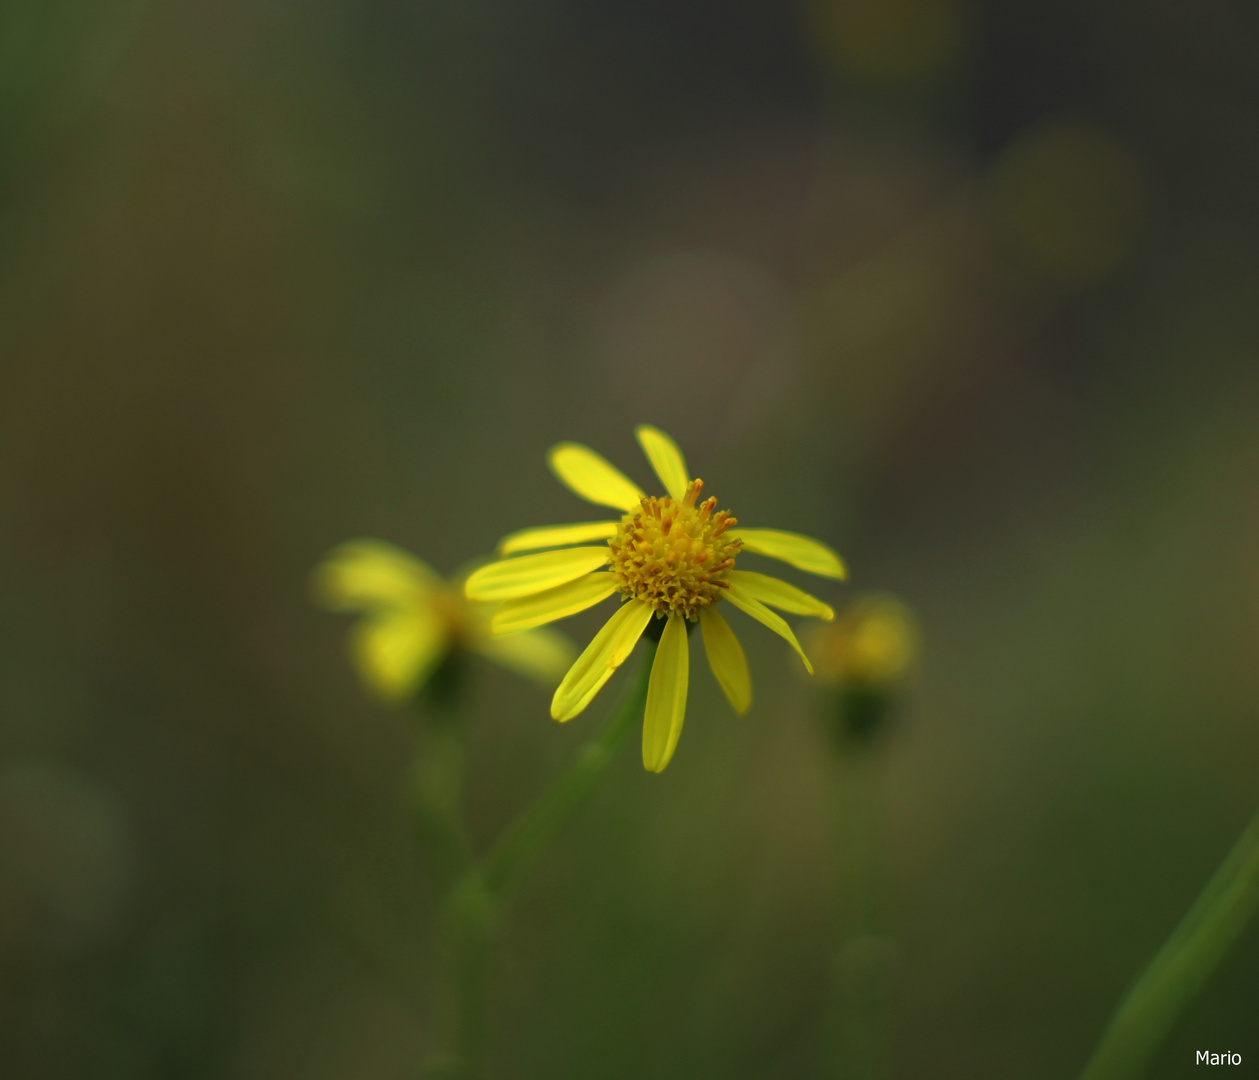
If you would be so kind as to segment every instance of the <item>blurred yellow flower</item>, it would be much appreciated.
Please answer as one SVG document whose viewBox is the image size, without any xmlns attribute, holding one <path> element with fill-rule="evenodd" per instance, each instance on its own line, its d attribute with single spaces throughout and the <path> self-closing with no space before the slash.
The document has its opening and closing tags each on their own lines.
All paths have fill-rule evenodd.
<svg viewBox="0 0 1259 1080">
<path fill-rule="evenodd" d="M 734 709 L 742 714 L 751 703 L 751 679 L 742 646 L 715 605 L 723 599 L 776 632 L 793 646 L 810 672 L 812 668 L 789 625 L 770 608 L 830 620 L 834 613 L 828 605 L 783 580 L 733 568 L 741 551 L 769 556 L 825 578 L 842 579 L 846 573 L 838 554 L 816 539 L 777 530 L 740 528 L 728 511 L 716 511 L 716 498 L 698 501 L 704 481 L 690 478 L 683 455 L 669 435 L 643 424 L 634 432 L 668 495 L 649 496 L 593 450 L 575 443 L 559 443 L 547 454 L 551 469 L 572 492 L 595 504 L 622 510 L 622 518 L 614 520 L 526 529 L 508 536 L 500 544 L 501 559 L 472 573 L 465 584 L 468 598 L 501 604 L 490 625 L 495 634 L 526 630 L 578 613 L 619 592 L 622 604 L 571 667 L 553 696 L 551 715 L 562 723 L 580 714 L 633 649 L 642 633 L 659 631 L 659 643 L 650 675 L 644 720 L 643 761 L 648 771 L 662 772 L 673 755 L 683 725 L 689 678 L 688 630 L 698 621 L 711 670 Z"/>
<path fill-rule="evenodd" d="M 575 648 L 567 637 L 552 630 L 528 630 L 503 636 L 490 632 L 489 623 L 495 605 L 466 601 L 461 579 L 447 582 L 424 562 L 400 549 L 375 539 L 349 541 L 333 550 L 314 572 L 313 587 L 317 601 L 329 610 L 360 612 L 364 616 L 353 625 L 350 637 L 351 659 L 363 682 L 377 696 L 391 701 L 404 699 L 418 691 L 446 659 L 465 650 L 473 651 L 550 689 L 571 663 Z"/>
<path fill-rule="evenodd" d="M 868 691 L 887 691 L 909 676 L 919 655 L 920 635 L 917 620 L 908 607 L 895 598 L 885 595 L 868 595 L 857 600 L 830 625 L 815 632 L 808 641 L 815 657 L 818 679 L 840 687 Z"/>
</svg>

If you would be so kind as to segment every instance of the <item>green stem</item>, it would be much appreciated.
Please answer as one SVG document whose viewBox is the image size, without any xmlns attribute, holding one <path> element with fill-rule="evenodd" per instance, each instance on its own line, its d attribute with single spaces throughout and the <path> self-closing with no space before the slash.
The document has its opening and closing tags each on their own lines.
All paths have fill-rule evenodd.
<svg viewBox="0 0 1259 1080">
<path fill-rule="evenodd" d="M 885 1074 L 889 995 L 895 975 L 895 945 L 880 932 L 879 902 L 883 884 L 882 760 L 867 746 L 848 741 L 835 754 L 835 827 L 837 880 L 836 951 L 832 959 L 829 1017 L 830 1075 L 845 1080 L 876 1080 Z"/>
<path fill-rule="evenodd" d="M 500 903 L 509 899 L 531 868 L 598 785 L 615 758 L 617 752 L 641 719 L 645 706 L 648 685 L 656 643 L 643 638 L 644 653 L 611 720 L 600 737 L 583 748 L 569 770 L 507 828 L 484 860 L 483 877 L 487 889 Z"/>
<path fill-rule="evenodd" d="M 490 950 L 497 921 L 496 905 L 486 890 L 480 873 L 473 868 L 452 888 L 442 909 L 439 923 L 438 992 L 435 1002 L 434 1037 L 437 1052 L 430 1055 L 422 1072 L 424 1080 L 473 1080 L 483 1075 L 483 1047 Z"/>
<path fill-rule="evenodd" d="M 525 876 L 593 792 L 610 767 L 619 749 L 642 718 L 655 643 L 644 639 L 645 652 L 602 736 L 584 747 L 569 770 L 507 828 L 480 865 L 470 865 L 449 892 L 442 919 L 442 947 L 439 959 L 443 990 L 439 996 L 436 1043 L 442 1050 L 427 1062 L 424 1077 L 475 1080 L 484 1074 L 484 1037 L 490 952 L 503 912 Z"/>
<path fill-rule="evenodd" d="M 1093 1056 L 1081 1076 L 1081 1080 L 1133 1080 L 1145 1074 L 1169 1032 L 1187 1005 L 1200 993 L 1259 907 L 1259 814 L 1251 822 L 1180 923 L 1120 1005 Z"/>
<path fill-rule="evenodd" d="M 438 893 L 444 895 L 465 874 L 472 862 L 472 853 L 464 823 L 463 798 L 465 767 L 464 733 L 459 717 L 448 711 L 432 709 L 422 719 L 418 749 L 412 776 L 414 804 L 422 848 L 429 853 L 430 870 Z"/>
</svg>

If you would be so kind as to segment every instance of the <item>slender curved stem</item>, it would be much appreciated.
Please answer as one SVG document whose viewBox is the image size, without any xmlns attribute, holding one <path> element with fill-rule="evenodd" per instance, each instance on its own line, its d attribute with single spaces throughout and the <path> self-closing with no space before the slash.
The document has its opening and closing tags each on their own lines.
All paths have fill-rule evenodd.
<svg viewBox="0 0 1259 1080">
<path fill-rule="evenodd" d="M 1081 1076 L 1081 1080 L 1135 1080 L 1146 1073 L 1169 1032 L 1187 1005 L 1200 993 L 1259 907 L 1259 814 L 1251 822 L 1180 923 L 1123 1000 Z"/>
<path fill-rule="evenodd" d="M 490 894 L 501 902 L 509 898 L 531 868 L 594 790 L 614 760 L 617 752 L 642 717 L 656 643 L 644 638 L 644 653 L 610 721 L 600 737 L 583 747 L 573 765 L 532 805 L 511 824 L 493 846 L 483 863 L 483 879 Z"/>
<path fill-rule="evenodd" d="M 484 1075 L 484 1038 L 490 954 L 503 912 L 527 874 L 598 785 L 643 713 L 655 644 L 644 639 L 645 652 L 601 736 L 584 747 L 571 767 L 508 827 L 480 864 L 470 866 L 449 890 L 442 915 L 442 945 L 439 959 L 442 987 L 438 1003 L 437 1043 L 442 1049 L 430 1058 L 422 1074 L 429 1079 L 474 1080 Z"/>
</svg>

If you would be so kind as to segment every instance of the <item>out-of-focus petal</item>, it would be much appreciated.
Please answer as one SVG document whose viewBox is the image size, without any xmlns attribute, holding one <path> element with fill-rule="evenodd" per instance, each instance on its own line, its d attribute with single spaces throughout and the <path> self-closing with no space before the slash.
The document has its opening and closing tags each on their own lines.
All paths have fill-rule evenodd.
<svg viewBox="0 0 1259 1080">
<path fill-rule="evenodd" d="M 358 539 L 341 544 L 331 552 L 316 569 L 312 577 L 312 586 L 317 602 L 331 610 L 346 611 L 364 610 L 380 606 L 394 607 L 413 603 L 441 585 L 441 579 L 427 564 L 395 546 L 374 539 Z"/>
<path fill-rule="evenodd" d="M 555 687 L 574 658 L 576 647 L 566 635 L 548 628 L 540 628 L 507 635 L 477 638 L 473 646 L 476 651 L 489 659 L 534 681 L 546 689 Z"/>
<path fill-rule="evenodd" d="M 385 610 L 365 616 L 350 630 L 351 653 L 355 668 L 368 688 L 382 699 L 393 701 L 403 699 L 418 689 L 442 658 L 449 644 L 443 621 L 431 610 L 422 606 L 407 609 Z"/>
</svg>

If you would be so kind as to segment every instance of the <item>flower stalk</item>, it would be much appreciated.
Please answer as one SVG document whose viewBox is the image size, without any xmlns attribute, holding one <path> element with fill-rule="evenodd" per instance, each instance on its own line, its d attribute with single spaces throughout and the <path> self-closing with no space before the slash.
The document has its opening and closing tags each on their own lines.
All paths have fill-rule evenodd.
<svg viewBox="0 0 1259 1080">
<path fill-rule="evenodd" d="M 418 832 L 423 851 L 427 851 L 434 882 L 439 892 L 444 893 L 467 871 L 472 862 L 472 852 L 464 823 L 463 798 L 465 771 L 464 731 L 459 716 L 444 711 L 422 717 L 418 748 L 412 772 L 412 794 Z"/>
<path fill-rule="evenodd" d="M 485 1038 L 489 967 L 494 940 L 507 906 L 534 865 L 594 791 L 637 724 L 645 703 L 656 643 L 646 640 L 644 654 L 602 736 L 583 747 L 573 765 L 536 801 L 516 818 L 480 863 L 470 862 L 448 891 L 440 925 L 439 980 L 435 1039 L 438 1049 L 427 1062 L 422 1075 L 428 1080 L 479 1080 L 485 1073 Z"/>
<path fill-rule="evenodd" d="M 1259 815 L 1255 816 L 1187 913 L 1122 1002 L 1081 1076 L 1081 1080 L 1134 1080 L 1145 1075 L 1178 1018 L 1203 989 L 1245 929 L 1259 906 Z"/>
<path fill-rule="evenodd" d="M 886 882 L 884 809 L 886 777 L 883 740 L 904 686 L 914 670 L 921 646 L 916 617 L 902 602 L 888 595 L 869 594 L 857 599 L 836 620 L 816 630 L 807 641 L 817 664 L 823 720 L 832 747 L 837 880 L 836 951 L 832 965 L 828 1014 L 829 1074 L 843 1080 L 877 1080 L 887 1074 L 889 1062 L 889 1003 L 899 974 L 900 948 L 883 930 L 881 907 Z"/>
<path fill-rule="evenodd" d="M 509 899 L 533 865 L 594 790 L 612 763 L 617 753 L 634 729 L 645 704 L 656 644 L 645 637 L 643 654 L 636 671 L 603 734 L 581 750 L 575 763 L 546 793 L 516 819 L 495 844 L 484 861 L 483 875 L 487 891 L 500 903 Z"/>
<path fill-rule="evenodd" d="M 836 951 L 832 959 L 830 1008 L 831 1075 L 846 1080 L 873 1080 L 882 1075 L 889 975 L 881 969 L 888 965 L 881 944 L 891 947 L 879 934 L 879 893 L 882 882 L 881 762 L 860 751 L 836 756 L 834 794 L 837 871 Z"/>
</svg>

